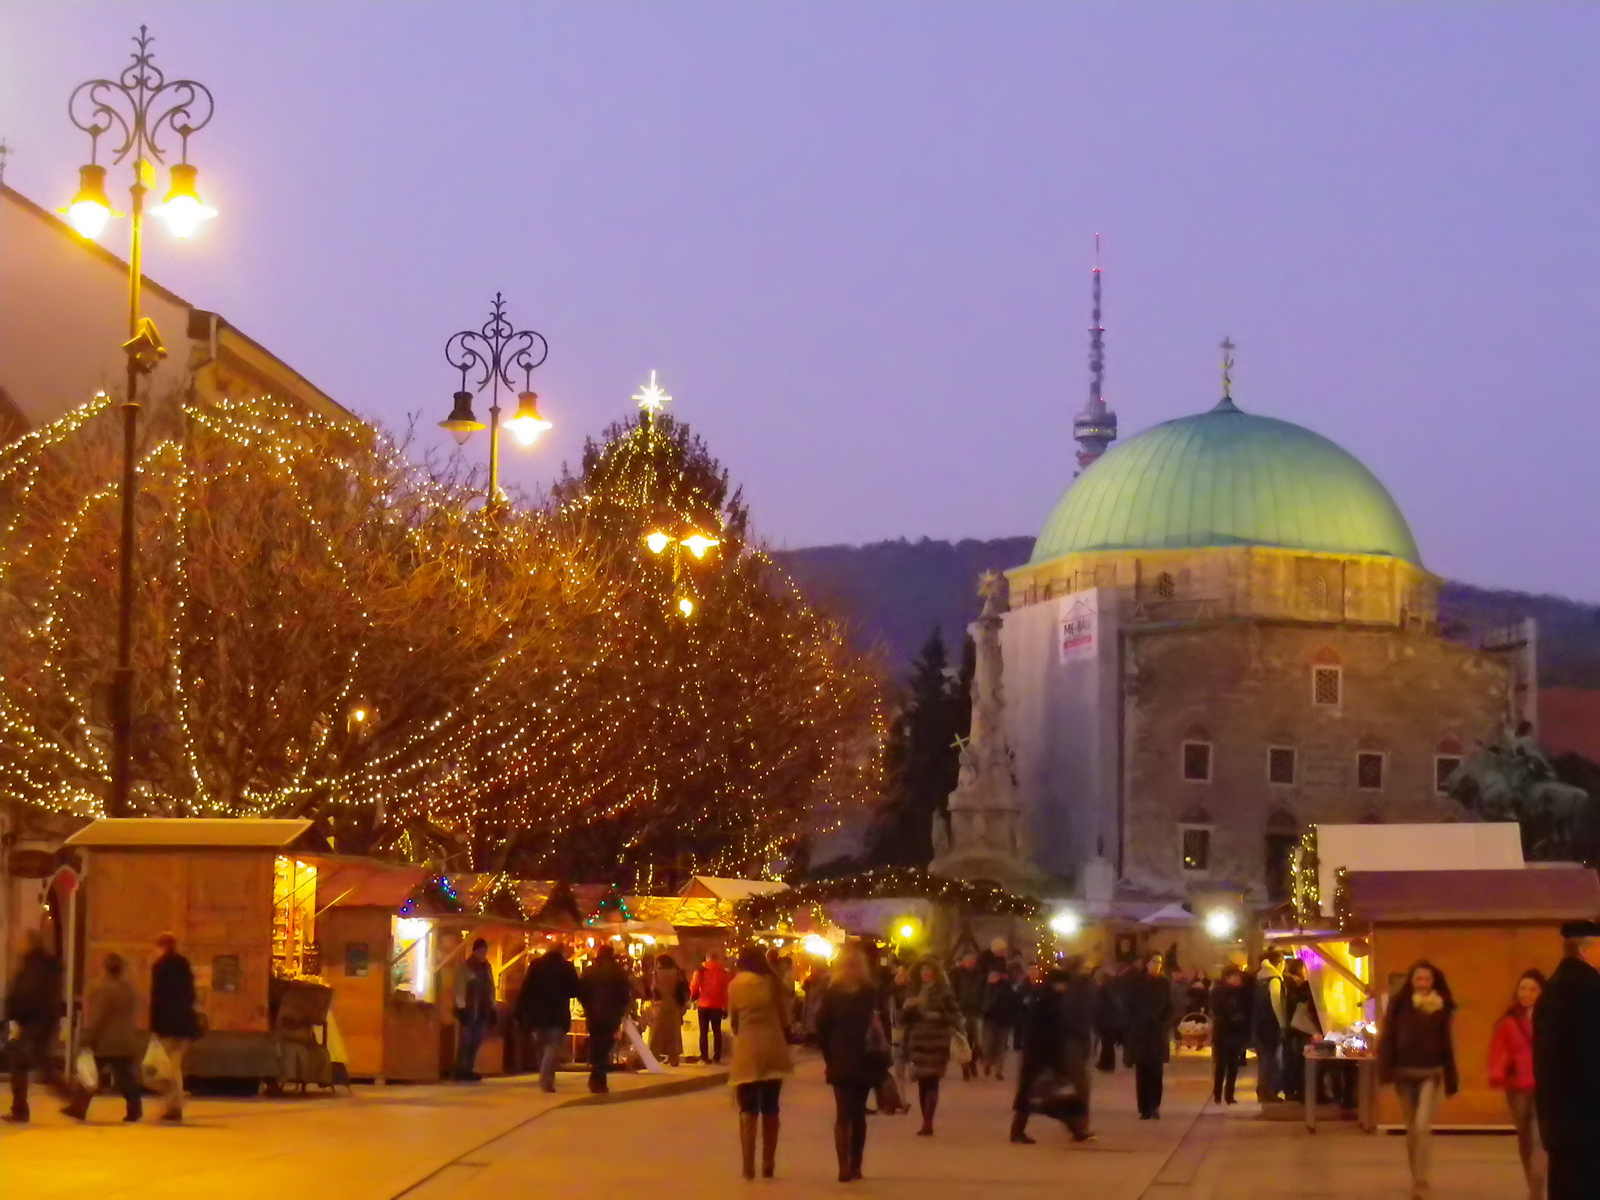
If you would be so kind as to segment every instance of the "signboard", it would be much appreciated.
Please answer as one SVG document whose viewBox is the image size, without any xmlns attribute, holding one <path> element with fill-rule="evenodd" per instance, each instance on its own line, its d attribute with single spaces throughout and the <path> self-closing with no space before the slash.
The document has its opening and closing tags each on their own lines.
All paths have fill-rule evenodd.
<svg viewBox="0 0 1600 1200">
<path fill-rule="evenodd" d="M 1080 659 L 1091 658 L 1096 654 L 1099 622 L 1098 603 L 1098 592 L 1091 590 L 1065 596 L 1059 602 L 1057 629 L 1058 662 L 1064 664 Z"/>
</svg>

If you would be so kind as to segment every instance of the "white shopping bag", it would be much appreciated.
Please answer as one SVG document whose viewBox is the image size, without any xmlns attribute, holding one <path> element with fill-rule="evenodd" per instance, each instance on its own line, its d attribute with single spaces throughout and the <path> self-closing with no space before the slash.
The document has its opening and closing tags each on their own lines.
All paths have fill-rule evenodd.
<svg viewBox="0 0 1600 1200">
<path fill-rule="evenodd" d="M 165 1050 L 157 1038 L 150 1037 L 141 1065 L 141 1078 L 146 1087 L 158 1093 L 164 1092 L 169 1089 L 172 1075 L 171 1062 Z"/>
<path fill-rule="evenodd" d="M 99 1088 L 99 1071 L 93 1052 L 87 1049 L 79 1052 L 74 1062 L 74 1075 L 77 1082 L 85 1091 L 92 1094 Z"/>
</svg>

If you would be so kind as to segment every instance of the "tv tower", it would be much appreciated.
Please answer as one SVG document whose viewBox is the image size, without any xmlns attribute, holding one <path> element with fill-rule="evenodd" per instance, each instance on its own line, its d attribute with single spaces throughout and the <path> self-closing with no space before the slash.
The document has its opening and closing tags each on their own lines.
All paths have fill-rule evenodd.
<svg viewBox="0 0 1600 1200">
<path fill-rule="evenodd" d="M 1092 274 L 1092 319 L 1089 356 L 1090 380 L 1089 398 L 1085 407 L 1073 420 L 1073 435 L 1080 447 L 1076 456 L 1080 474 L 1102 455 L 1117 436 L 1117 416 L 1106 405 L 1103 396 L 1105 358 L 1104 349 L 1104 327 L 1102 323 L 1102 270 L 1099 259 L 1100 238 L 1098 232 L 1095 236 L 1095 264 Z"/>
</svg>

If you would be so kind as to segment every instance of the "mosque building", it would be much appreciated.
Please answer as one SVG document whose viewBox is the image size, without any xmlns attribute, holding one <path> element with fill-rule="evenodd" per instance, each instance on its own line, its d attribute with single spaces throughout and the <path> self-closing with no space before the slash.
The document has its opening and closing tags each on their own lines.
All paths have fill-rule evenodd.
<svg viewBox="0 0 1600 1200">
<path fill-rule="evenodd" d="M 1014 879 L 1066 885 L 1087 898 L 1172 901 L 1225 890 L 1261 907 L 1286 898 L 1292 853 L 1305 827 L 1320 822 L 1443 822 L 1467 817 L 1443 786 L 1466 752 L 1516 719 L 1531 675 L 1531 656 L 1482 650 L 1444 638 L 1438 625 L 1439 578 L 1428 572 L 1404 515 L 1375 475 L 1349 452 L 1308 428 L 1239 407 L 1231 393 L 1232 344 L 1225 342 L 1222 396 L 1212 406 L 1114 443 L 1117 422 L 1102 398 L 1103 346 L 1096 267 L 1090 402 L 1076 422 L 1081 470 L 1045 521 L 1028 562 L 1006 572 L 1010 607 L 998 616 L 1003 705 L 1021 857 Z M 941 849 L 945 860 L 973 859 L 953 823 Z M 982 790 L 969 787 L 951 800 L 952 821 L 974 827 L 963 810 Z"/>
</svg>

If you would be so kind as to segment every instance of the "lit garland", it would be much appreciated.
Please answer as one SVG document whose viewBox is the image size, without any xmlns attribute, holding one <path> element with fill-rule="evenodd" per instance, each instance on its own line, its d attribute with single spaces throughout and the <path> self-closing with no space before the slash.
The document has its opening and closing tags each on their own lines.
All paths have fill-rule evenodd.
<svg viewBox="0 0 1600 1200">
<path fill-rule="evenodd" d="M 477 481 L 415 470 L 399 449 L 363 425 L 267 400 L 153 406 L 141 459 L 137 809 L 163 815 L 309 815 L 340 849 L 397 848 L 419 862 L 450 857 L 449 841 L 495 845 L 514 832 L 524 857 L 632 874 L 660 862 L 691 872 L 756 875 L 780 870 L 799 838 L 830 827 L 878 792 L 882 730 L 877 679 L 849 654 L 838 626 L 802 603 L 788 578 L 749 539 L 743 504 L 683 425 L 658 415 L 619 426 L 547 504 L 486 514 L 469 506 Z M 0 792 L 48 809 L 95 813 L 109 773 L 104 684 L 113 655 L 116 510 L 115 416 L 104 397 L 0 450 L 0 621 Z M 640 547 L 645 531 L 666 515 L 719 538 L 706 560 L 670 572 Z M 672 601 L 692 594 L 695 614 L 685 621 Z"/>
<path fill-rule="evenodd" d="M 1316 929 L 1324 922 L 1320 892 L 1320 861 L 1318 853 L 1317 827 L 1313 825 L 1305 830 L 1294 853 L 1292 868 L 1293 905 L 1297 922 L 1301 929 Z"/>
<path fill-rule="evenodd" d="M 1041 902 L 985 883 L 936 876 L 915 868 L 887 868 L 807 883 L 785 891 L 748 897 L 735 904 L 738 917 L 762 926 L 782 917 L 791 920 L 805 907 L 852 900 L 897 898 L 922 899 L 952 906 L 965 913 L 999 916 L 1014 916 L 1037 922 L 1046 912 Z"/>
</svg>

